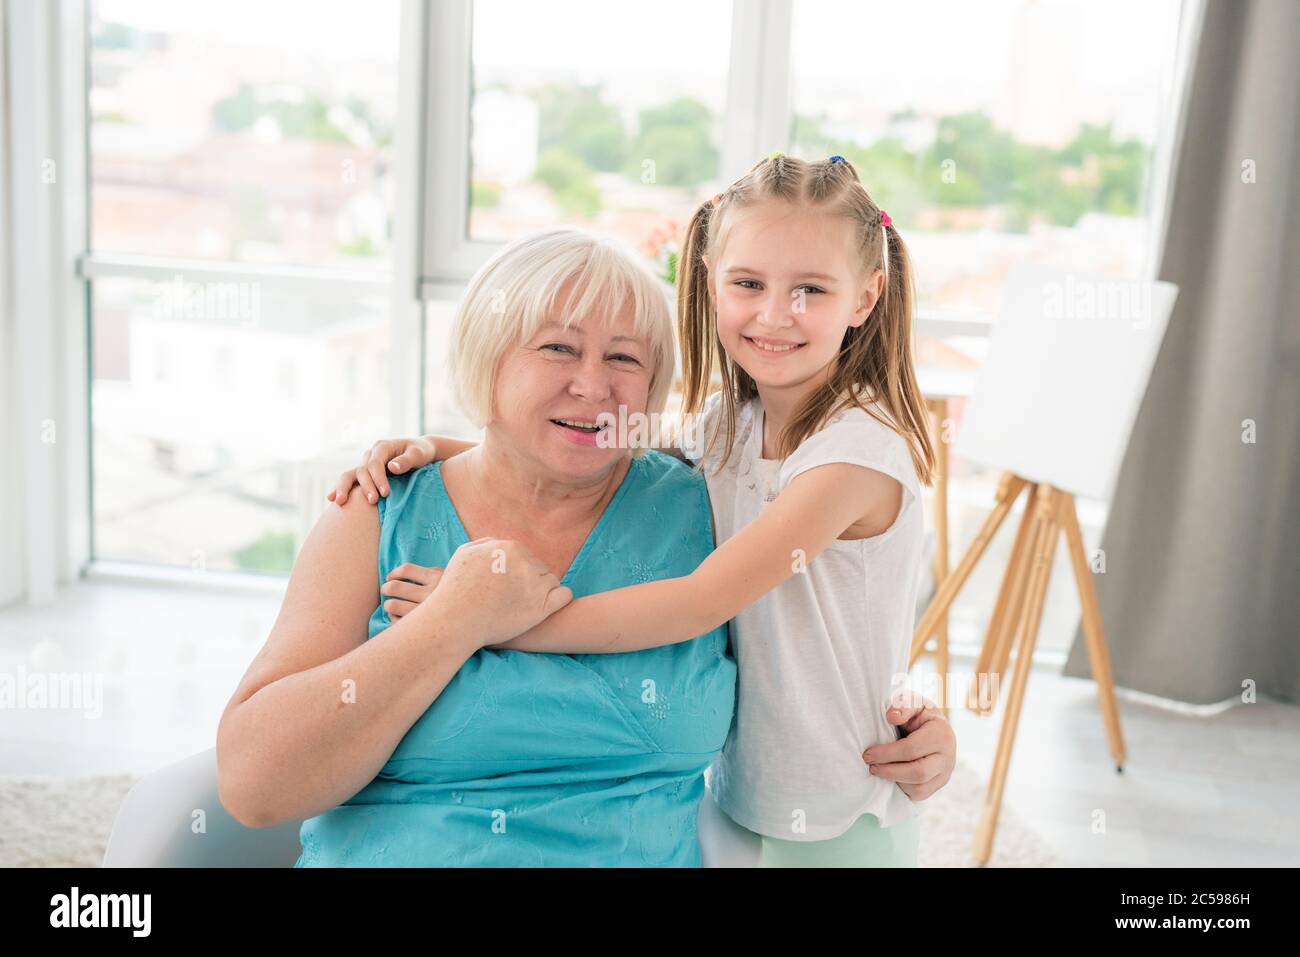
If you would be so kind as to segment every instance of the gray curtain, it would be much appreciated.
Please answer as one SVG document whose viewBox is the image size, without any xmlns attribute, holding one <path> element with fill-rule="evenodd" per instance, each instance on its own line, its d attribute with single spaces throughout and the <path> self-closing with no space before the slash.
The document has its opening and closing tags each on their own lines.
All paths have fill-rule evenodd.
<svg viewBox="0 0 1300 957">
<path fill-rule="evenodd" d="M 1190 75 L 1190 97 L 1173 173 L 1169 223 L 1158 275 L 1181 289 L 1119 476 L 1102 542 L 1107 571 L 1094 575 L 1117 685 L 1202 705 L 1240 696 L 1248 678 L 1260 694 L 1296 701 L 1300 690 L 1300 291 L 1300 254 L 1297 117 L 1300 94 L 1300 4 L 1292 0 L 1209 1 Z M 1085 644 L 1078 632 L 1063 674 L 1090 677 Z M 1254 443 L 1243 442 L 1243 420 L 1254 420 Z M 1243 182 L 1243 163 L 1254 162 L 1254 182 Z"/>
</svg>

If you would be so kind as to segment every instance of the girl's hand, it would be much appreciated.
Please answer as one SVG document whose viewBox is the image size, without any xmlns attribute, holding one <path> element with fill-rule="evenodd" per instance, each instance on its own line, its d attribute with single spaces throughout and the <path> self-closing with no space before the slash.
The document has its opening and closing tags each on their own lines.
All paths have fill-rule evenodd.
<svg viewBox="0 0 1300 957">
<path fill-rule="evenodd" d="M 872 774 L 897 783 L 912 801 L 920 801 L 928 798 L 948 783 L 956 763 L 956 738 L 952 727 L 935 704 L 927 699 L 921 698 L 914 702 L 900 702 L 887 711 L 886 718 L 889 723 L 900 726 L 903 736 L 896 741 L 874 745 L 863 753 L 863 759 L 870 765 Z"/>
<path fill-rule="evenodd" d="M 474 636 L 480 647 L 506 642 L 525 632 L 572 600 L 572 592 L 518 541 L 481 538 L 459 546 L 438 578 L 432 601 L 445 613 L 454 614 L 459 628 Z"/>
<path fill-rule="evenodd" d="M 341 506 L 345 505 L 352 485 L 358 485 L 371 504 L 376 504 L 379 495 L 387 496 L 389 491 L 386 475 L 387 470 L 399 474 L 422 467 L 436 460 L 436 444 L 432 435 L 416 438 L 379 440 L 364 454 L 360 466 L 342 473 L 335 488 L 328 493 L 327 499 Z"/>
<path fill-rule="evenodd" d="M 427 567 L 412 563 L 403 563 L 390 571 L 385 582 L 381 585 L 380 592 L 385 598 L 382 603 L 384 609 L 391 618 L 396 619 L 403 617 L 432 594 L 442 576 L 444 569 L 439 567 Z"/>
</svg>

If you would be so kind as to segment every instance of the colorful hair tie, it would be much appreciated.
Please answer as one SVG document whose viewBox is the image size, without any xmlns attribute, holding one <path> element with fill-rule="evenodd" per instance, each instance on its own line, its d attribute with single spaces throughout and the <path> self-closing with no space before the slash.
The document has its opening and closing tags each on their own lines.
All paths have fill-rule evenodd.
<svg viewBox="0 0 1300 957">
<path fill-rule="evenodd" d="M 887 212 L 881 209 L 881 220 L 880 220 L 882 228 L 887 227 L 893 223 L 892 219 Z"/>
<path fill-rule="evenodd" d="M 842 164 L 847 162 L 843 156 L 836 154 L 829 157 L 829 162 L 833 164 Z"/>
<path fill-rule="evenodd" d="M 717 207 L 720 203 L 722 197 L 720 193 L 714 195 L 710 201 L 712 206 Z"/>
<path fill-rule="evenodd" d="M 779 151 L 774 151 L 769 154 L 769 159 L 777 159 L 785 155 L 783 152 L 778 150 Z"/>
</svg>

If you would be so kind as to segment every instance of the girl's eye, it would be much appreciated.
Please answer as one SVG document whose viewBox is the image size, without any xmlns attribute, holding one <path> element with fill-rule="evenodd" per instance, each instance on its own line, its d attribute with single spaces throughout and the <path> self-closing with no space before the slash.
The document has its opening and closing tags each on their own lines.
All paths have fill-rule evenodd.
<svg viewBox="0 0 1300 957">
<path fill-rule="evenodd" d="M 752 289 L 760 288 L 760 283 L 755 280 L 745 279 L 736 281 L 736 285 L 742 286 L 743 288 Z M 823 289 L 813 285 L 804 285 L 796 288 L 806 290 L 815 294 L 824 293 Z"/>
</svg>

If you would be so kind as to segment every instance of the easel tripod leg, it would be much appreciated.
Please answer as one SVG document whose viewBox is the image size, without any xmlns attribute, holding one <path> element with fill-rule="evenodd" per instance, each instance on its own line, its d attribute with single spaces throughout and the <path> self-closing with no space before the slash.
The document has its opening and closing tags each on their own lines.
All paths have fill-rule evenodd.
<svg viewBox="0 0 1300 957">
<path fill-rule="evenodd" d="M 999 487 L 998 502 L 953 572 L 944 579 L 914 632 L 908 667 L 911 668 L 924 650 L 925 643 L 934 632 L 939 620 L 943 617 L 1006 516 L 1015 498 L 1026 482 L 1022 479 L 1008 473 L 1003 476 Z"/>
<path fill-rule="evenodd" d="M 1027 485 L 1026 502 L 999 590 L 994 609 L 987 628 L 967 697 L 967 708 L 977 714 L 990 714 L 996 703 L 992 675 L 1003 669 L 993 667 L 996 661 L 1006 661 L 998 652 L 1005 642 L 1008 647 L 1020 617 L 1023 582 L 1028 564 L 1030 532 L 1034 523 L 1035 484 Z"/>
<path fill-rule="evenodd" d="M 986 865 L 990 857 L 1022 704 L 1030 672 L 1034 647 L 1042 616 L 1056 546 L 1058 526 L 1055 493 L 1048 485 L 1039 486 L 1034 522 L 1032 561 L 1027 587 L 1025 612 L 1019 624 L 1014 671 L 996 751 L 993 769 L 975 841 L 975 860 L 981 866 Z"/>
<path fill-rule="evenodd" d="M 992 650 L 990 672 L 1001 677 L 1007 670 L 1013 644 L 1024 616 L 1029 595 L 1029 582 L 1033 565 L 1034 549 L 1028 545 L 1020 556 L 1009 600 L 1009 625 L 1003 628 Z M 1039 512 L 1042 492 L 1035 486 L 1026 505 L 1028 514 L 1035 515 Z M 992 706 L 985 713 L 991 713 Z"/>
<path fill-rule="evenodd" d="M 1098 688 L 1099 702 L 1111 751 L 1118 771 L 1122 771 L 1126 758 L 1126 751 L 1122 736 L 1110 662 L 1095 586 L 1086 558 L 1081 530 L 1078 521 L 1076 503 L 1073 495 L 1062 495 L 1060 503 L 1060 522 L 1064 528 L 1071 557 L 1080 599 L 1083 627 L 1092 674 Z"/>
<path fill-rule="evenodd" d="M 934 573 L 936 582 L 940 583 L 947 577 L 949 569 L 948 524 L 948 451 L 943 434 L 943 426 L 947 405 L 946 399 L 933 399 L 929 405 L 934 417 L 934 428 L 936 460 L 935 497 L 936 552 Z M 936 668 L 939 679 L 939 689 L 941 710 L 945 718 L 950 718 L 949 687 L 949 619 L 946 611 L 941 617 L 937 631 Z"/>
</svg>

